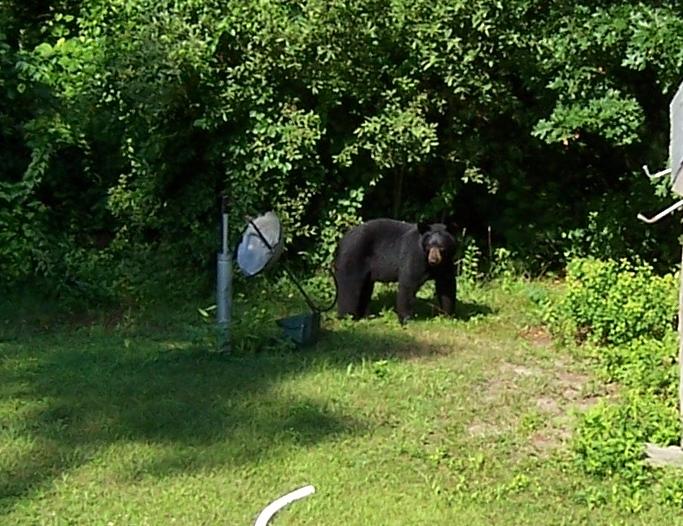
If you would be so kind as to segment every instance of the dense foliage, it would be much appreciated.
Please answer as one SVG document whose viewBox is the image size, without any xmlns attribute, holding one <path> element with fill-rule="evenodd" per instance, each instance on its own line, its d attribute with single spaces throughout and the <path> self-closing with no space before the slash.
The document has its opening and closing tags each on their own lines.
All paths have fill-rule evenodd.
<svg viewBox="0 0 683 526">
<path fill-rule="evenodd" d="M 205 270 L 215 249 L 216 200 L 223 191 L 231 198 L 231 223 L 238 229 L 244 215 L 274 207 L 283 216 L 293 250 L 306 249 L 308 264 L 326 264 L 343 229 L 362 218 L 392 216 L 410 220 L 454 218 L 483 244 L 490 224 L 494 243 L 539 266 L 560 261 L 567 255 L 654 256 L 666 265 L 674 252 L 672 230 L 647 228 L 635 220 L 637 210 L 654 211 L 667 202 L 665 188 L 653 189 L 639 170 L 645 161 L 658 168 L 666 163 L 668 131 L 667 108 L 683 62 L 683 25 L 675 2 L 559 2 L 486 0 L 435 2 L 423 0 L 285 1 L 62 0 L 48 3 L 22 0 L 0 0 L 0 277 L 5 284 L 39 276 L 56 286 L 131 294 L 142 292 L 149 277 L 171 281 L 171 270 Z"/>
<path fill-rule="evenodd" d="M 591 260 L 573 260 L 568 267 L 567 290 L 563 297 L 547 310 L 547 318 L 560 336 L 582 342 L 581 351 L 593 358 L 599 378 L 618 386 L 619 394 L 611 399 L 604 399 L 581 416 L 574 440 L 574 450 L 580 467 L 591 475 L 614 478 L 615 489 L 612 495 L 593 495 L 599 500 L 614 498 L 626 506 L 637 509 L 644 504 L 645 488 L 655 486 L 658 499 L 683 503 L 683 490 L 678 477 L 648 468 L 644 458 L 645 444 L 672 445 L 680 443 L 681 435 L 678 407 L 678 340 L 674 325 L 677 302 L 678 276 L 670 275 L 655 277 L 649 264 L 630 265 L 623 262 Z"/>
<path fill-rule="evenodd" d="M 603 261 L 590 258 L 571 260 L 567 266 L 566 294 L 559 303 L 554 314 L 554 325 L 560 329 L 561 334 L 600 345 L 622 345 L 641 337 L 649 337 L 660 339 L 674 329 L 677 312 L 677 277 L 671 274 L 656 276 L 651 265 L 644 263 L 636 264 L 625 261 Z"/>
</svg>

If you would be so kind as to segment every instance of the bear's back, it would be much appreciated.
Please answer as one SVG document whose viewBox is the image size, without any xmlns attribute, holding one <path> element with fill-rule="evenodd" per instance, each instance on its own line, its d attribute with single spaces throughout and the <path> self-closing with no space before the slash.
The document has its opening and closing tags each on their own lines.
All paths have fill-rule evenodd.
<svg viewBox="0 0 683 526">
<path fill-rule="evenodd" d="M 375 269 L 382 269 L 392 276 L 396 273 L 401 261 L 403 254 L 402 246 L 407 238 L 414 232 L 416 240 L 418 235 L 416 225 L 387 218 L 370 220 L 351 229 L 341 240 L 337 258 L 337 267 L 361 267 L 370 262 Z"/>
<path fill-rule="evenodd" d="M 412 230 L 416 230 L 416 225 L 402 221 L 386 218 L 371 219 L 355 228 L 364 229 L 364 234 L 374 240 L 380 241 L 395 240 L 401 237 Z"/>
<path fill-rule="evenodd" d="M 346 234 L 342 240 L 342 245 L 349 244 L 354 246 L 364 252 L 376 248 L 383 248 L 387 249 L 392 245 L 397 245 L 404 236 L 412 230 L 416 230 L 416 225 L 404 222 L 386 218 L 379 218 L 370 220 L 353 228 Z"/>
</svg>

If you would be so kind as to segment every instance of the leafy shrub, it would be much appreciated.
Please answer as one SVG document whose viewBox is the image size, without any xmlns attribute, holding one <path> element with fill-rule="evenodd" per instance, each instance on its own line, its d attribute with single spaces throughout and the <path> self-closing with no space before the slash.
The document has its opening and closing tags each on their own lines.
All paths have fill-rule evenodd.
<svg viewBox="0 0 683 526">
<path fill-rule="evenodd" d="M 0 182 L 0 269 L 0 286 L 9 284 L 14 280 L 25 278 L 33 273 L 36 269 L 44 272 L 49 265 L 48 254 L 50 246 L 44 233 L 45 219 L 45 207 L 38 202 L 27 197 L 19 186 Z"/>
<path fill-rule="evenodd" d="M 654 210 L 665 200 L 652 194 L 648 179 L 628 172 L 640 163 L 663 164 L 668 140 L 668 122 L 660 114 L 676 85 L 683 39 L 680 16 L 674 3 L 581 1 L 541 9 L 529 1 L 432 2 L 427 0 L 260 2 L 142 0 L 35 2 L 4 0 L 0 8 L 0 184 L 29 184 L 22 207 L 0 200 L 0 229 L 9 224 L 0 241 L 0 265 L 8 281 L 40 275 L 71 250 L 82 264 L 74 273 L 95 282 L 80 250 L 97 253 L 102 246 L 82 240 L 84 232 L 101 231 L 135 245 L 168 246 L 196 272 L 212 260 L 217 195 L 224 192 L 231 196 L 231 224 L 240 228 L 244 215 L 275 208 L 283 220 L 287 241 L 306 253 L 308 263 L 317 267 L 330 261 L 340 233 L 363 218 L 391 215 L 408 220 L 452 217 L 477 233 L 487 224 L 505 245 L 538 269 L 562 262 L 565 254 L 619 257 L 638 251 L 671 260 L 664 243 L 675 227 L 670 223 L 654 230 L 636 224 L 633 209 Z M 23 231 L 39 232 L 47 241 L 37 254 L 25 241 Z M 56 267 L 47 280 L 56 283 L 71 279 Z M 147 279 L 132 277 L 136 262 L 126 263 L 130 286 Z"/>
<path fill-rule="evenodd" d="M 651 396 L 630 392 L 617 404 L 601 402 L 590 409 L 584 414 L 573 441 L 573 447 L 580 465 L 587 473 L 602 476 L 621 476 L 633 483 L 640 484 L 647 482 L 649 478 L 643 452 L 645 443 L 669 444 L 677 442 L 680 438 L 680 428 L 677 409 L 674 398 L 667 402 Z"/>
<path fill-rule="evenodd" d="M 481 251 L 474 240 L 466 237 L 463 241 L 462 257 L 456 261 L 456 269 L 460 285 L 471 285 L 482 277 L 480 270 L 481 260 Z"/>
<path fill-rule="evenodd" d="M 624 397 L 617 403 L 601 402 L 582 415 L 573 444 L 580 465 L 589 473 L 602 476 L 612 476 L 617 475 L 636 487 L 648 482 L 652 479 L 644 462 L 643 449 L 646 442 L 668 445 L 679 441 L 681 432 L 678 410 L 678 393 L 677 340 L 676 333 L 670 330 L 662 341 L 646 338 L 639 338 L 620 345 L 604 347 L 592 347 L 591 353 L 596 360 L 599 375 L 606 380 L 620 382 L 625 388 Z"/>
<path fill-rule="evenodd" d="M 593 347 L 592 353 L 597 364 L 598 374 L 608 382 L 617 382 L 641 394 L 649 394 L 661 397 L 665 400 L 675 400 L 677 396 L 678 370 L 677 366 L 678 346 L 677 334 L 670 330 L 661 341 L 650 338 L 639 338 L 620 345 L 615 345 L 604 347 Z"/>
<path fill-rule="evenodd" d="M 621 183 L 629 186 L 624 190 L 591 196 L 586 204 L 587 211 L 582 221 L 560 232 L 557 237 L 560 239 L 566 261 L 577 258 L 591 257 L 601 259 L 617 259 L 622 258 L 635 259 L 646 254 L 657 254 L 659 259 L 665 261 L 676 261 L 679 249 L 672 244 L 662 243 L 651 229 L 646 229 L 632 212 L 634 206 L 644 209 L 658 209 L 661 205 L 656 196 L 665 197 L 669 194 L 667 189 L 661 187 L 661 180 L 655 183 L 651 183 L 639 173 L 630 173 Z M 642 196 L 642 201 L 635 206 L 632 199 L 633 194 Z"/>
<path fill-rule="evenodd" d="M 649 264 L 589 259 L 575 259 L 568 264 L 566 292 L 555 305 L 546 306 L 545 316 L 554 330 L 567 340 L 583 342 L 581 349 L 593 359 L 598 374 L 603 380 L 621 384 L 617 400 L 604 400 L 591 408 L 580 418 L 573 441 L 573 449 L 578 466 L 589 474 L 613 479 L 615 495 L 624 496 L 634 510 L 642 508 L 642 490 L 655 484 L 658 498 L 666 502 L 683 502 L 683 486 L 673 482 L 660 472 L 651 470 L 645 462 L 644 447 L 649 442 L 664 445 L 677 443 L 682 435 L 678 409 L 678 339 L 674 328 L 677 306 L 677 275 L 657 276 Z"/>
<path fill-rule="evenodd" d="M 636 264 L 625 261 L 602 261 L 590 258 L 572 260 L 567 267 L 567 293 L 558 304 L 550 308 L 547 319 L 556 332 L 566 339 L 586 340 L 595 344 L 622 344 L 639 337 L 663 338 L 673 327 L 677 312 L 677 292 L 678 278 L 672 274 L 658 276 L 647 262 Z"/>
<path fill-rule="evenodd" d="M 683 478 L 680 477 L 680 473 L 676 470 L 673 470 L 662 473 L 659 482 L 657 496 L 659 502 L 666 504 L 674 504 L 683 507 Z"/>
</svg>

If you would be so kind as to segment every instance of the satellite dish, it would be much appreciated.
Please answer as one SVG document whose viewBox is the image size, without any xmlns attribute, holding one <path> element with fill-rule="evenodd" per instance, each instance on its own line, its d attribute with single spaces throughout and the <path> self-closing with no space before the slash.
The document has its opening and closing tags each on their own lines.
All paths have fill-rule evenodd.
<svg viewBox="0 0 683 526">
<path fill-rule="evenodd" d="M 670 174 L 672 190 L 683 197 L 683 81 L 677 91 L 670 104 L 670 133 L 669 154 L 670 168 L 662 170 L 654 174 L 650 174 L 647 164 L 643 166 L 644 171 L 651 180 L 659 178 Z M 683 198 L 650 219 L 641 214 L 636 215 L 641 220 L 650 224 L 654 223 L 673 212 L 683 207 Z"/>
<path fill-rule="evenodd" d="M 670 105 L 670 153 L 672 186 L 674 191 L 680 195 L 683 195 L 683 176 L 680 175 L 683 173 L 683 82 L 679 88 Z"/>
<path fill-rule="evenodd" d="M 283 240 L 281 224 L 276 214 L 271 211 L 254 219 L 251 219 L 242 235 L 241 241 L 237 248 L 236 260 L 240 269 L 245 276 L 252 277 L 272 266 L 279 258 L 283 250 Z"/>
<path fill-rule="evenodd" d="M 266 270 L 274 264 L 282 254 L 284 242 L 281 224 L 276 214 L 271 211 L 253 219 L 247 218 L 247 224 L 234 254 L 234 259 L 245 277 L 252 277 Z M 219 252 L 217 262 L 217 287 L 216 300 L 217 321 L 219 329 L 219 349 L 224 350 L 229 348 L 230 336 L 230 323 L 232 312 L 232 258 L 228 251 L 228 215 L 226 211 L 226 200 L 224 196 L 221 203 L 222 221 L 222 252 Z M 333 308 L 337 299 L 337 284 L 331 267 L 330 269 L 335 285 L 335 296 L 329 306 L 323 308 L 315 304 L 289 269 L 283 264 L 283 269 L 303 296 L 312 312 L 297 315 L 277 320 L 285 335 L 299 345 L 309 345 L 317 340 L 320 328 L 321 313 Z"/>
</svg>

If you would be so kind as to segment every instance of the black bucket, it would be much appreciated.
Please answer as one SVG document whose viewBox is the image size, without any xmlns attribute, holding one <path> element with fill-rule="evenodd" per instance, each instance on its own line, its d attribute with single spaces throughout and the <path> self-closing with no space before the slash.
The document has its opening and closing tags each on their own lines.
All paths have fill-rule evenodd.
<svg viewBox="0 0 683 526">
<path fill-rule="evenodd" d="M 277 320 L 277 324 L 282 328 L 285 336 L 293 341 L 298 345 L 303 346 L 314 344 L 318 338 L 320 330 L 320 312 L 312 312 L 284 318 Z"/>
</svg>

